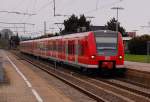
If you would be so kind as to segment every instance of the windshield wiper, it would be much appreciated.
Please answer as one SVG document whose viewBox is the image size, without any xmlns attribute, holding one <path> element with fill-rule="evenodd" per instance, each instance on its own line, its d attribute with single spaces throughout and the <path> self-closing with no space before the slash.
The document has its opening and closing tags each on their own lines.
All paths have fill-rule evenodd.
<svg viewBox="0 0 150 102">
<path fill-rule="evenodd" d="M 103 50 L 115 50 L 117 48 L 113 47 L 98 47 L 98 49 Z"/>
</svg>

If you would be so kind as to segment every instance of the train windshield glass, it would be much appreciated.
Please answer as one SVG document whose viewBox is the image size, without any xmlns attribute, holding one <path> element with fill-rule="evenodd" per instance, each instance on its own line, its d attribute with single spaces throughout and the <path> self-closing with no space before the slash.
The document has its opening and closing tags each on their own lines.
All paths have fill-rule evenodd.
<svg viewBox="0 0 150 102">
<path fill-rule="evenodd" d="M 115 55 L 116 55 L 117 51 L 117 33 L 111 31 L 107 32 L 103 31 L 104 32 L 100 31 L 102 32 L 95 32 L 95 37 L 97 49 L 97 53 L 100 55 L 110 56 Z"/>
</svg>

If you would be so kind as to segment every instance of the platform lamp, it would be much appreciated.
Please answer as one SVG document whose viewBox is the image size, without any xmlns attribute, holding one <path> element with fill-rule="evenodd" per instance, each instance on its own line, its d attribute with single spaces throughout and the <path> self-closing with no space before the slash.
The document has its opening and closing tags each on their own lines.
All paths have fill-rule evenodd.
<svg viewBox="0 0 150 102">
<path fill-rule="evenodd" d="M 124 8 L 122 7 L 113 7 L 110 9 L 118 11 L 117 12 L 116 21 L 117 19 L 116 24 L 116 32 L 118 32 L 118 22 L 119 14 L 119 10 L 124 10 Z"/>
</svg>

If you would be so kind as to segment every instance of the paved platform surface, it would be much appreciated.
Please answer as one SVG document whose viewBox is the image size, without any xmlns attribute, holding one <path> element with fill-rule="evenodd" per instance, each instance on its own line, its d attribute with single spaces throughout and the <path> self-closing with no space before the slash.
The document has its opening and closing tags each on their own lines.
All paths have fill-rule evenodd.
<svg viewBox="0 0 150 102">
<path fill-rule="evenodd" d="M 3 83 L 5 79 L 4 74 L 5 76 L 4 70 L 2 64 L 2 59 L 0 55 L 0 83 Z"/>
<path fill-rule="evenodd" d="M 9 80 L 9 84 L 8 84 L 1 86 L 0 87 L 0 102 L 72 102 L 69 98 L 60 93 L 58 92 L 60 91 L 56 90 L 49 84 L 43 79 L 40 77 L 32 70 L 26 66 L 24 65 L 15 58 L 9 53 L 6 53 L 2 50 L 0 50 L 0 54 L 3 58 L 3 66 L 5 70 Z"/>
<path fill-rule="evenodd" d="M 145 63 L 135 62 L 125 61 L 125 67 L 131 69 L 133 69 L 146 72 L 150 72 L 150 64 L 149 63 Z"/>
</svg>

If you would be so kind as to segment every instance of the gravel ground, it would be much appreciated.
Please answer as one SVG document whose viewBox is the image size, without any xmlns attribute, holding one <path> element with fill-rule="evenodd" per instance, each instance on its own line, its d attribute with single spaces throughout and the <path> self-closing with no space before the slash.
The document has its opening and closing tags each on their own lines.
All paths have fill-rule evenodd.
<svg viewBox="0 0 150 102">
<path fill-rule="evenodd" d="M 44 72 L 32 65 L 27 62 L 23 61 L 21 61 L 25 64 L 31 66 L 32 70 L 34 70 L 34 72 L 38 73 L 40 76 L 41 77 L 47 80 L 47 82 L 60 92 L 64 94 L 65 96 L 69 97 L 72 101 L 77 102 L 96 102 L 96 101 L 90 98 L 84 94 L 73 88 L 66 84 L 54 77 Z"/>
<path fill-rule="evenodd" d="M 135 89 L 146 93 L 150 94 L 150 89 L 144 88 L 138 86 L 132 85 L 132 84 L 121 81 L 113 79 L 112 79 L 108 80 L 108 81 L 119 84 L 123 86 L 128 87 L 132 89 Z"/>
</svg>

